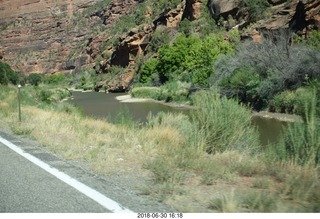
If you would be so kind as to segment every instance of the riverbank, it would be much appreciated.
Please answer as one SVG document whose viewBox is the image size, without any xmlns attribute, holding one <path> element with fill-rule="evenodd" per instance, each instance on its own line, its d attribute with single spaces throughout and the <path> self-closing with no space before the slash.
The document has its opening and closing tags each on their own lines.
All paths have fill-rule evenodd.
<svg viewBox="0 0 320 219">
<path fill-rule="evenodd" d="M 171 102 L 168 102 L 156 100 L 149 98 L 134 98 L 129 94 L 127 95 L 117 96 L 116 99 L 123 103 L 130 103 L 147 102 L 153 102 L 162 104 L 168 106 L 176 108 L 194 109 L 194 106 L 189 105 L 187 104 L 183 104 Z"/>
<path fill-rule="evenodd" d="M 130 103 L 149 102 L 153 102 L 158 103 L 172 107 L 178 108 L 193 109 L 196 107 L 186 104 L 182 104 L 170 102 L 160 101 L 149 98 L 136 98 L 129 94 L 125 95 L 121 95 L 116 97 L 117 100 L 123 103 Z M 296 115 L 292 114 L 276 113 L 264 111 L 260 111 L 260 112 L 255 111 L 252 113 L 252 117 L 259 117 L 267 119 L 274 119 L 283 122 L 302 122 L 302 120 L 301 116 Z"/>
<path fill-rule="evenodd" d="M 302 120 L 301 116 L 296 115 L 292 114 L 276 113 L 264 111 L 256 112 L 255 110 L 252 114 L 252 117 L 259 117 L 267 119 L 274 119 L 283 122 L 302 122 Z"/>
</svg>

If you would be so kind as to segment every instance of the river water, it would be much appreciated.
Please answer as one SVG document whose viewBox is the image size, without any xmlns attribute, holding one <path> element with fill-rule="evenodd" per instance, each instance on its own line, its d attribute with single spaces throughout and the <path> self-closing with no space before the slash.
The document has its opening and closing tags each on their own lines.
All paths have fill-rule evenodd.
<svg viewBox="0 0 320 219">
<path fill-rule="evenodd" d="M 134 120 L 138 122 L 146 122 L 148 114 L 150 113 L 154 115 L 161 111 L 166 112 L 183 112 L 187 113 L 189 109 L 177 108 L 171 107 L 160 103 L 152 102 L 144 102 L 126 103 L 122 103 L 116 99 L 117 96 L 126 95 L 122 93 L 109 93 L 107 94 L 99 92 L 76 92 L 72 92 L 73 98 L 69 99 L 67 102 L 72 104 L 82 109 L 85 115 L 91 116 L 97 118 L 109 118 L 114 119 L 119 113 L 119 112 L 124 110 L 128 111 Z M 280 135 L 282 130 L 286 123 L 279 121 L 275 119 L 268 119 L 257 116 L 254 116 L 252 119 L 253 124 L 256 125 L 258 130 L 260 134 L 260 140 L 263 145 L 267 145 L 269 142 L 273 143 L 277 141 Z"/>
</svg>

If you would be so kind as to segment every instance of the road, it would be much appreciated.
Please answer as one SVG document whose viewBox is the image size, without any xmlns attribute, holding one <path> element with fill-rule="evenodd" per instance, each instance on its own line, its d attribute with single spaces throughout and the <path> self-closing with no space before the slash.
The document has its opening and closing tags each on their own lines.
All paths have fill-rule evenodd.
<svg viewBox="0 0 320 219">
<path fill-rule="evenodd" d="M 140 189 L 143 184 L 140 177 L 135 173 L 122 175 L 123 174 L 113 174 L 106 177 L 97 174 L 91 171 L 89 167 L 80 162 L 72 161 L 67 161 L 49 151 L 42 145 L 32 140 L 13 135 L 7 131 L 4 132 L 0 130 L 0 213 L 4 212 L 25 213 L 29 212 L 36 213 L 86 213 L 105 212 L 122 213 L 145 212 L 176 212 L 176 210 L 166 205 L 147 195 L 142 195 Z"/>
<path fill-rule="evenodd" d="M 0 143 L 0 174 L 1 178 L 0 183 L 0 212 L 70 212 L 110 212 L 105 208 L 77 190 L 58 179 L 54 176 L 42 169 L 16 153 L 4 145 Z"/>
</svg>

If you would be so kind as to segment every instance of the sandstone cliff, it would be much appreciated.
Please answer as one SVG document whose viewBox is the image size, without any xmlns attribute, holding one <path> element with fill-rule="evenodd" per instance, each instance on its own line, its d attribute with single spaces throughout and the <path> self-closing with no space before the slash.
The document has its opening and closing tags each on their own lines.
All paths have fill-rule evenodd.
<svg viewBox="0 0 320 219">
<path fill-rule="evenodd" d="M 125 68 L 124 72 L 111 80 L 99 83 L 96 89 L 104 86 L 113 91 L 122 91 L 128 89 L 137 68 L 135 59 L 146 55 L 147 49 L 155 31 L 161 26 L 169 29 L 177 28 L 183 19 L 194 21 L 201 18 L 202 11 L 208 9 L 218 24 L 223 26 L 227 29 L 241 29 L 243 38 L 252 38 L 258 42 L 262 31 L 271 30 L 289 28 L 294 32 L 305 34 L 308 30 L 320 28 L 320 0 L 298 1 L 272 0 L 268 1 L 271 5 L 267 16 L 252 22 L 252 16 L 242 0 L 231 1 L 223 0 L 181 0 L 180 4 L 170 7 L 158 9 L 158 14 L 154 14 L 156 10 L 151 7 L 144 8 L 142 14 L 149 19 L 147 23 L 138 24 L 128 29 L 122 28 L 120 33 L 113 31 L 118 24 L 119 19 L 123 16 L 135 13 L 136 5 L 150 0 L 55 0 L 0 0 L 0 60 L 7 62 L 16 70 L 26 73 L 36 73 L 79 72 L 83 66 L 90 66 L 100 72 L 107 73 L 111 65 L 119 65 Z"/>
<path fill-rule="evenodd" d="M 38 73 L 51 73 L 59 71 L 68 70 L 74 68 L 71 66 L 67 66 L 65 61 L 67 60 L 72 48 L 79 47 L 84 43 L 86 32 L 82 32 L 76 28 L 69 28 L 74 18 L 75 13 L 83 10 L 96 2 L 96 0 L 79 0 L 75 1 L 71 0 L 66 1 L 60 0 L 53 1 L 47 0 L 26 0 L 22 1 L 16 0 L 2 0 L 0 3 L 1 30 L 0 35 L 0 46 L 4 53 L 4 61 L 8 62 L 15 69 L 27 73 L 35 72 Z M 86 59 L 84 57 L 79 60 L 82 64 L 86 64 Z"/>
</svg>

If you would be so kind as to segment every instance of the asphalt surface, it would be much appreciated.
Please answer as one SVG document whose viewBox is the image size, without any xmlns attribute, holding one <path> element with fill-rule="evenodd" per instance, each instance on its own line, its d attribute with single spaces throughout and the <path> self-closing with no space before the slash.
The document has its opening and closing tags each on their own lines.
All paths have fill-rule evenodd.
<svg viewBox="0 0 320 219">
<path fill-rule="evenodd" d="M 113 210 L 104 207 L 85 195 L 31 162 L 4 145 L 0 141 L 0 213 L 8 212 L 9 213 L 95 213 L 103 212 L 108 213 Z M 119 174 L 115 174 L 107 176 L 101 176 L 91 171 L 89 167 L 80 162 L 74 161 L 67 161 L 47 150 L 46 147 L 34 141 L 14 135 L 8 131 L 4 132 L 0 130 L 0 137 L 12 143 L 20 148 L 25 152 L 35 157 L 61 172 L 82 183 L 119 204 L 120 206 L 133 212 L 177 212 L 176 210 L 166 205 L 147 195 L 141 195 L 141 188 L 142 184 L 141 177 L 134 173 L 123 175 Z"/>
<path fill-rule="evenodd" d="M 0 183 L 0 212 L 47 212 L 59 212 L 63 213 L 66 212 L 70 213 L 77 212 L 77 213 L 84 212 L 108 212 L 108 210 L 75 189 L 61 181 L 11 150 L 4 145 L 0 143 L 0 174 L 1 178 Z"/>
</svg>

